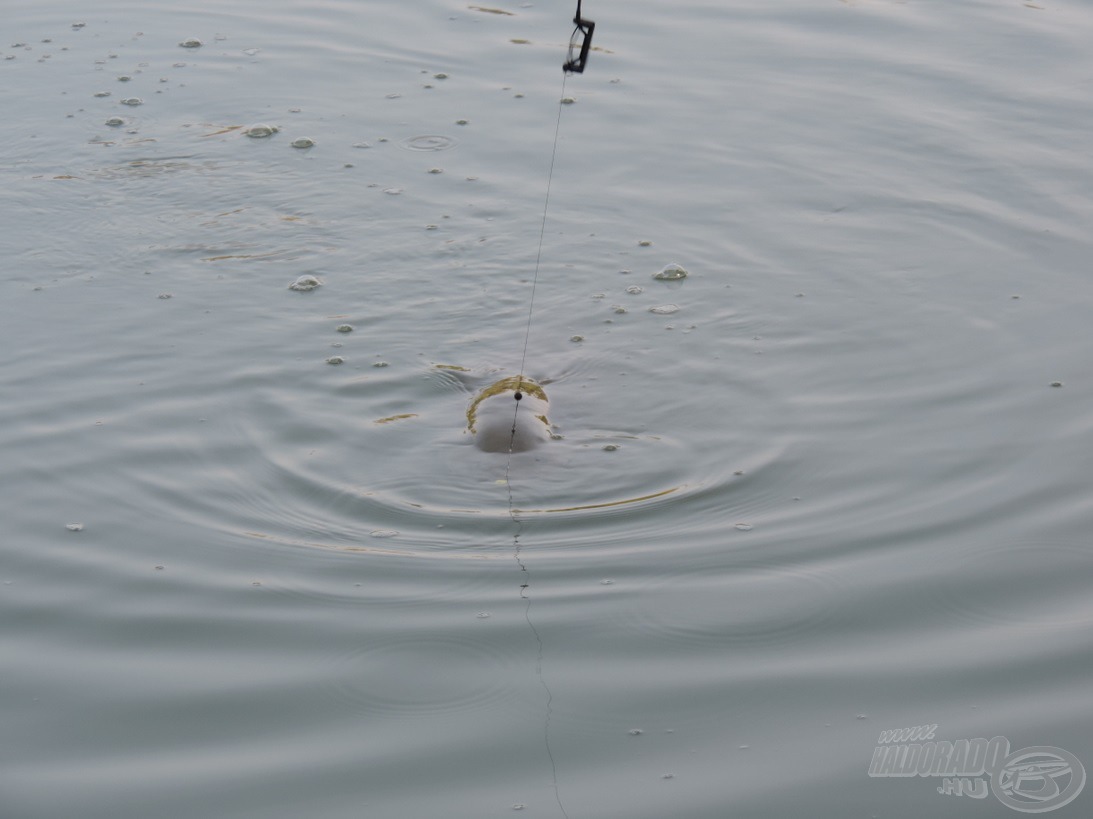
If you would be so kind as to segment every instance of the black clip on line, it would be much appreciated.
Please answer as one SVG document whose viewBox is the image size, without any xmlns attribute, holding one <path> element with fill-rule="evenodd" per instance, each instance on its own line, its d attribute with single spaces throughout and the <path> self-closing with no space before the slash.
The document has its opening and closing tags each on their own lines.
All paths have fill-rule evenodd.
<svg viewBox="0 0 1093 819">
<path fill-rule="evenodd" d="M 583 73 L 587 62 L 595 25 L 593 21 L 582 18 L 581 13 L 581 0 L 578 0 L 576 14 L 573 21 L 576 26 L 571 36 L 569 47 L 568 58 L 563 65 L 563 72 Z M 578 42 L 580 43 L 578 56 L 574 59 L 574 53 L 577 49 Z"/>
</svg>

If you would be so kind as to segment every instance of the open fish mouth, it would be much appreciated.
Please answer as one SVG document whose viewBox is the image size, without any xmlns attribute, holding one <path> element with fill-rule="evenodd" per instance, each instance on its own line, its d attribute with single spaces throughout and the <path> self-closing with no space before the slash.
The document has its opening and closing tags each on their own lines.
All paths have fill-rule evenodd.
<svg viewBox="0 0 1093 819">
<path fill-rule="evenodd" d="M 478 392 L 466 410 L 467 430 L 473 435 L 475 445 L 481 450 L 491 452 L 517 452 L 530 450 L 552 437 L 551 424 L 547 415 L 549 400 L 542 386 L 524 376 L 511 376 L 501 379 Z M 518 392 L 522 397 L 518 405 L 514 399 Z"/>
</svg>

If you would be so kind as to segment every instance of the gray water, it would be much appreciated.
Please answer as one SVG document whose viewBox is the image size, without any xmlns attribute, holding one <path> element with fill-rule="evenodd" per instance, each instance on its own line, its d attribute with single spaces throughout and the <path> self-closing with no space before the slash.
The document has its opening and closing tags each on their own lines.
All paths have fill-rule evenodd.
<svg viewBox="0 0 1093 819">
<path fill-rule="evenodd" d="M 0 24 L 2 256 L 0 632 L 0 815 L 14 819 L 157 817 L 609 817 L 1016 817 L 999 799 L 939 794 L 942 778 L 869 776 L 880 731 L 935 723 L 937 740 L 1006 736 L 1014 749 L 1053 745 L 1093 765 L 1091 366 L 1093 8 L 1078 2 L 587 2 L 583 12 L 598 23 L 587 73 L 562 78 L 571 4 L 195 2 L 191 4 L 7 0 Z M 519 370 L 534 282 L 526 374 L 544 383 L 558 440 L 510 457 L 478 451 L 465 427 L 474 392 Z M 536 262 L 556 126 L 559 132 L 538 274 Z M 1088 791 L 1052 815 L 1088 816 Z M 680 282 L 652 278 L 670 262 L 690 271 Z M 323 282 L 309 293 L 287 287 L 304 274 Z M 256 123 L 280 129 L 265 139 L 244 135 Z"/>
</svg>

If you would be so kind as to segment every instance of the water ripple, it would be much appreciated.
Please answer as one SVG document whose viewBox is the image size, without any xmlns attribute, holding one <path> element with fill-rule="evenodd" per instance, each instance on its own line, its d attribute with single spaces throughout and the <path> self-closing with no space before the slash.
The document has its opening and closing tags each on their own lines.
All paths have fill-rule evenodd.
<svg viewBox="0 0 1093 819">
<path fill-rule="evenodd" d="M 442 135 L 420 135 L 406 138 L 399 142 L 399 146 L 407 150 L 423 152 L 433 152 L 451 149 L 457 144 L 457 140 L 453 137 Z"/>
<path fill-rule="evenodd" d="M 431 718 L 454 713 L 495 708 L 510 704 L 516 699 L 515 692 L 507 683 L 504 673 L 507 657 L 495 644 L 485 639 L 457 633 L 447 637 L 432 635 L 410 635 L 374 640 L 334 660 L 329 674 L 331 695 L 345 701 L 353 710 L 380 716 Z"/>
</svg>

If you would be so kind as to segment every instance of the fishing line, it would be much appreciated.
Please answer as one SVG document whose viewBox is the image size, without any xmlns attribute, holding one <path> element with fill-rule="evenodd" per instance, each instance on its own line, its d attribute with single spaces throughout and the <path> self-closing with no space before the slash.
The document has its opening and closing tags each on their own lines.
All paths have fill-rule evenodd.
<svg viewBox="0 0 1093 819">
<path fill-rule="evenodd" d="M 550 729 L 553 696 L 542 672 L 543 650 L 543 641 L 530 616 L 531 598 L 528 593 L 530 586 L 530 574 L 520 554 L 521 547 L 519 538 L 523 530 L 523 523 L 515 507 L 510 475 L 520 404 L 524 387 L 524 370 L 534 311 L 534 302 L 545 234 L 551 186 L 556 157 L 562 110 L 568 71 L 563 73 L 562 91 L 559 100 L 549 172 L 529 304 L 525 336 L 516 388 L 509 448 L 506 460 L 505 481 L 508 492 L 509 515 L 516 527 L 513 540 L 513 557 L 521 573 L 520 598 L 525 601 L 524 613 L 526 621 L 535 639 L 537 648 L 536 675 L 546 695 L 546 711 L 543 730 L 543 738 L 552 773 L 552 784 L 557 804 L 565 819 L 570 819 L 560 796 L 556 764 L 550 744 Z"/>
<path fill-rule="evenodd" d="M 565 89 L 568 73 L 564 72 L 558 107 L 551 159 L 545 197 L 531 291 L 529 300 L 528 317 L 519 373 L 522 382 L 531 329 L 536 291 L 546 227 L 552 179 L 555 165 L 562 112 L 565 96 Z"/>
<path fill-rule="evenodd" d="M 545 716 L 543 731 L 544 746 L 550 763 L 553 789 L 558 807 L 565 819 L 570 819 L 560 795 L 556 764 L 550 743 L 550 730 L 553 696 L 543 674 L 543 641 L 530 616 L 532 600 L 528 591 L 531 586 L 530 573 L 521 555 L 520 537 L 523 531 L 523 523 L 515 506 L 510 474 L 520 406 L 524 385 L 524 372 L 534 311 L 534 305 L 545 234 L 553 175 L 555 166 L 567 77 L 571 73 L 583 73 L 588 57 L 595 23 L 581 16 L 581 0 L 577 0 L 577 10 L 573 20 L 575 27 L 570 39 L 568 56 L 563 66 L 563 79 L 559 99 L 552 150 L 530 296 L 525 334 L 514 397 L 514 410 L 505 470 L 505 484 L 507 488 L 509 515 L 516 527 L 513 539 L 513 557 L 522 575 L 519 588 L 520 598 L 525 601 L 524 614 L 537 645 L 536 675 L 546 695 Z"/>
<path fill-rule="evenodd" d="M 530 587 L 530 573 L 521 556 L 521 547 L 519 539 L 523 528 L 523 524 L 514 506 L 512 488 L 509 479 L 509 465 L 506 463 L 506 483 L 508 487 L 509 513 L 516 526 L 513 542 L 513 557 L 522 575 L 520 590 L 520 598 L 525 601 L 524 613 L 526 621 L 535 639 L 537 648 L 536 675 L 546 695 L 545 716 L 543 731 L 544 746 L 549 760 L 552 774 L 552 784 L 556 801 L 561 812 L 565 819 L 570 819 L 560 795 L 556 764 L 550 744 L 550 730 L 553 696 L 543 674 L 543 641 L 530 616 L 530 610 L 532 601 L 528 591 Z M 511 462 L 511 451 L 508 458 Z"/>
</svg>

